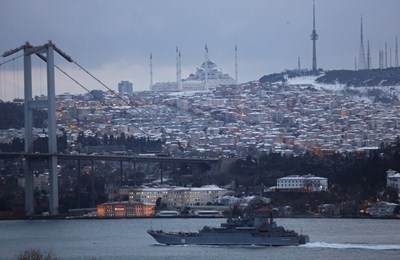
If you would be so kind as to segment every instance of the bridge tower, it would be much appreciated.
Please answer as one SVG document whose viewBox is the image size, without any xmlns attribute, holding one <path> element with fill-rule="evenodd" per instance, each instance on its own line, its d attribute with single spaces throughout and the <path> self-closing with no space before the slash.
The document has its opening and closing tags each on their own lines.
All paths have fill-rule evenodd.
<svg viewBox="0 0 400 260">
<path fill-rule="evenodd" d="M 4 53 L 2 57 L 6 57 L 23 50 L 24 54 L 24 122 L 25 131 L 24 136 L 25 144 L 24 151 L 26 155 L 25 160 L 24 172 L 25 180 L 25 205 L 26 215 L 30 216 L 34 214 L 34 191 L 33 174 L 30 170 L 30 160 L 29 154 L 33 154 L 33 109 L 42 108 L 47 108 L 48 116 L 48 158 L 50 178 L 50 188 L 49 207 L 50 215 L 57 215 L 59 203 L 58 200 L 58 183 L 57 160 L 57 147 L 56 124 L 55 96 L 54 55 L 54 50 L 71 63 L 72 59 L 55 46 L 50 40 L 48 43 L 41 46 L 35 47 L 31 45 L 27 42 L 22 46 Z M 47 100 L 43 101 L 34 101 L 32 97 L 32 71 L 31 58 L 32 54 L 35 54 L 47 63 Z"/>
</svg>

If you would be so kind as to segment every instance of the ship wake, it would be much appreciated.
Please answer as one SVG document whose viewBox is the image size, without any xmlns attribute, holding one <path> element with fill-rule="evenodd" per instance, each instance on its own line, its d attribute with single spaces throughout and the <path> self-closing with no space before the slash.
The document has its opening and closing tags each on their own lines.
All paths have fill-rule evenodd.
<svg viewBox="0 0 400 260">
<path fill-rule="evenodd" d="M 322 248 L 343 249 L 359 249 L 378 250 L 400 250 L 400 244 L 365 244 L 345 243 L 336 243 L 316 242 L 312 242 L 304 245 L 301 245 L 301 247 L 314 248 Z"/>
</svg>

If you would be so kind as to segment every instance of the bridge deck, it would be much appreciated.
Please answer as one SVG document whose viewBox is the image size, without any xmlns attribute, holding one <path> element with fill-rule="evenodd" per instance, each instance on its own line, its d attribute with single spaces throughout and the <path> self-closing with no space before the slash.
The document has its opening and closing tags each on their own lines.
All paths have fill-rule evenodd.
<svg viewBox="0 0 400 260">
<path fill-rule="evenodd" d="M 221 159 L 205 158 L 191 158 L 169 157 L 145 156 L 137 156 L 115 155 L 94 155 L 72 154 L 54 154 L 58 159 L 81 160 L 92 160 L 115 161 L 124 161 L 147 162 L 176 162 L 203 163 L 217 163 Z M 52 154 L 46 153 L 0 153 L 0 159 L 14 159 L 18 158 L 39 159 L 44 159 L 52 156 Z"/>
</svg>

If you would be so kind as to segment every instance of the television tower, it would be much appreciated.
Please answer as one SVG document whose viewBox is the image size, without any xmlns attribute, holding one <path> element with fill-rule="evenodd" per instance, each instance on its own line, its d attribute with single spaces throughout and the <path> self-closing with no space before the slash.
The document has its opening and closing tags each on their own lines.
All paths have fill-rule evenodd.
<svg viewBox="0 0 400 260">
<path fill-rule="evenodd" d="M 359 70 L 363 70 L 367 69 L 366 64 L 364 48 L 363 37 L 363 24 L 362 15 L 361 17 L 361 31 L 360 46 L 359 55 L 358 64 L 358 68 Z"/>
<path fill-rule="evenodd" d="M 311 40 L 313 41 L 313 49 L 312 66 L 312 71 L 316 72 L 317 70 L 317 65 L 316 48 L 316 41 L 318 38 L 318 36 L 316 32 L 315 25 L 315 0 L 313 0 L 313 28 L 311 36 Z"/>
</svg>

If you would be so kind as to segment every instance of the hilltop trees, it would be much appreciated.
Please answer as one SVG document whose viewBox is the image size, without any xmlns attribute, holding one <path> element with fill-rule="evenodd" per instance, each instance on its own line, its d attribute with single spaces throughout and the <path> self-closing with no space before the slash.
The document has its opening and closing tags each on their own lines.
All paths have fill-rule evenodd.
<svg viewBox="0 0 400 260">
<path fill-rule="evenodd" d="M 400 68 L 389 68 L 385 69 L 359 70 L 358 71 L 350 70 L 337 70 L 327 71 L 324 75 L 315 80 L 319 83 L 334 84 L 338 83 L 343 84 L 347 86 L 352 86 L 356 87 L 363 86 L 369 86 L 373 87 L 378 86 L 392 86 L 400 84 Z"/>
<path fill-rule="evenodd" d="M 85 136 L 83 132 L 80 132 L 78 135 L 77 141 L 82 147 L 89 146 L 97 146 L 101 145 L 105 146 L 120 145 L 124 145 L 126 150 L 130 150 L 136 153 L 140 153 L 153 152 L 155 151 L 160 152 L 162 149 L 162 141 L 158 139 L 154 140 L 149 138 L 141 137 L 126 136 L 125 133 L 121 133 L 120 136 L 115 137 L 113 134 L 108 135 L 104 134 L 101 138 L 97 135 L 91 136 Z"/>
<path fill-rule="evenodd" d="M 279 192 L 269 194 L 275 203 L 291 203 L 296 206 L 300 211 L 307 204 L 315 208 L 316 206 L 315 202 L 324 203 L 350 202 L 360 205 L 366 201 L 374 201 L 379 198 L 391 201 L 395 201 L 397 197 L 394 191 L 386 188 L 386 171 L 389 169 L 400 170 L 400 141 L 398 140 L 395 144 L 367 153 L 355 153 L 337 154 L 322 156 L 307 154 L 296 157 L 283 157 L 278 154 L 271 154 L 262 156 L 258 159 L 250 157 L 243 159 L 238 159 L 232 168 L 229 177 L 231 181 L 235 182 L 237 188 L 241 187 L 246 191 L 250 193 L 256 194 L 255 191 L 259 191 L 260 187 L 268 187 L 275 186 L 278 178 L 294 174 L 299 175 L 311 174 L 322 177 L 328 178 L 329 184 L 329 191 L 315 195 L 315 194 L 298 193 L 294 194 Z M 229 181 L 225 179 L 226 184 Z"/>
<path fill-rule="evenodd" d="M 4 103 L 0 103 L 0 129 L 20 129 L 24 127 L 24 109 L 23 105 L 8 102 Z M 34 127 L 39 127 L 37 128 L 45 127 L 45 122 L 47 118 L 47 113 L 43 110 L 34 110 L 33 115 L 33 123 Z"/>
</svg>

